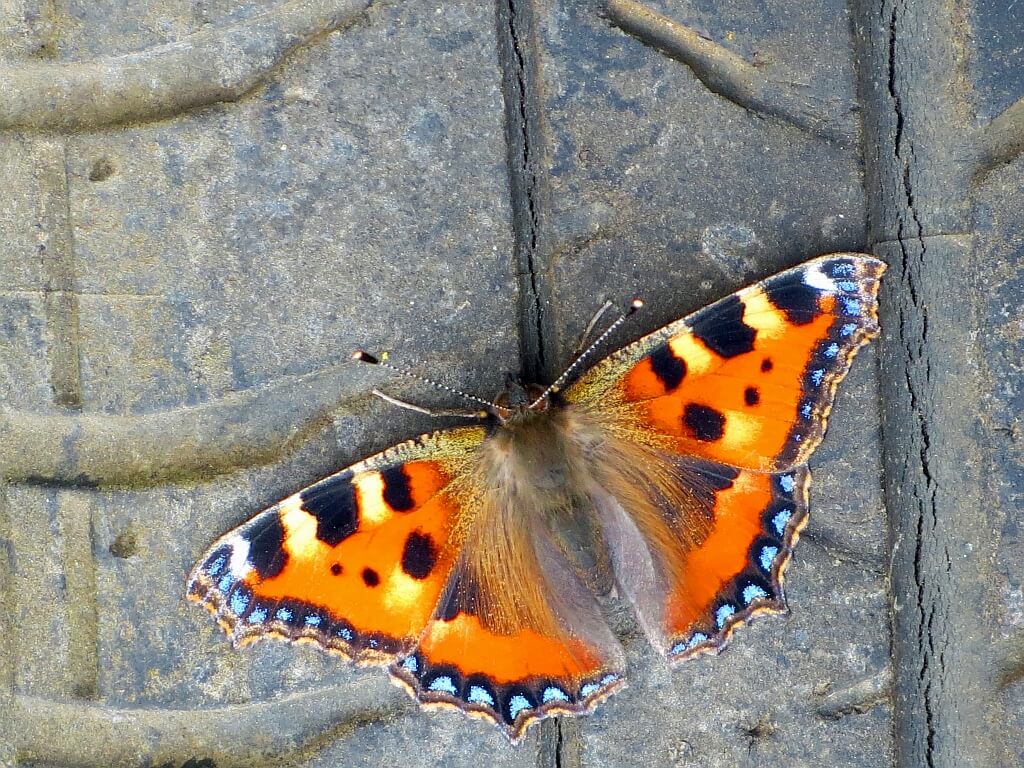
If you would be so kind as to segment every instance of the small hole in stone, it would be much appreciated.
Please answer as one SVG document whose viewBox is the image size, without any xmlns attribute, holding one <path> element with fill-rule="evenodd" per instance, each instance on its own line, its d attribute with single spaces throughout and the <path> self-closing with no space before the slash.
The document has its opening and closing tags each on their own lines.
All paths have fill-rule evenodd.
<svg viewBox="0 0 1024 768">
<path fill-rule="evenodd" d="M 88 177 L 90 181 L 97 182 L 103 181 L 111 177 L 116 171 L 114 164 L 107 158 L 100 158 L 93 163 L 89 171 Z"/>
<path fill-rule="evenodd" d="M 126 559 L 137 554 L 139 546 L 138 537 L 136 532 L 133 528 L 129 528 L 117 536 L 109 548 L 110 553 L 114 556 L 122 559 Z"/>
<path fill-rule="evenodd" d="M 764 713 L 755 722 L 750 722 L 740 727 L 747 740 L 748 751 L 752 751 L 756 747 L 758 743 L 772 739 L 778 729 L 769 713 Z"/>
</svg>

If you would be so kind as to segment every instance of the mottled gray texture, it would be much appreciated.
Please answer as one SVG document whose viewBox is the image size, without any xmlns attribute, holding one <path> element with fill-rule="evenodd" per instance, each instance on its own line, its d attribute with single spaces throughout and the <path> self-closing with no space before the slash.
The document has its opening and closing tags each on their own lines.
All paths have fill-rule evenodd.
<svg viewBox="0 0 1024 768">
<path fill-rule="evenodd" d="M 1021 405 L 1024 128 L 1019 39 L 1004 3 L 975 3 L 969 15 L 942 1 L 812 2 L 517 0 L 361 4 L 344 0 L 11 2 L 0 3 L 0 76 L 20 85 L 0 95 L 0 349 L 0 765 L 85 766 L 562 766 L 1000 766 L 1024 763 L 1024 557 Z M 828 251 L 871 249 L 890 261 L 881 340 L 861 354 L 839 394 L 828 437 L 812 459 L 811 518 L 786 579 L 791 612 L 739 630 L 726 653 L 669 668 L 648 647 L 626 606 L 612 601 L 608 613 L 627 650 L 630 686 L 579 723 L 547 721 L 514 750 L 493 727 L 450 713 L 423 713 L 378 670 L 357 670 L 313 650 L 266 642 L 235 652 L 205 614 L 183 601 L 184 575 L 215 536 L 308 482 L 436 423 L 369 398 L 373 386 L 425 404 L 455 405 L 437 393 L 348 362 L 353 347 L 387 351 L 422 373 L 490 398 L 508 369 L 557 373 L 591 314 L 606 300 L 648 302 L 615 341 L 625 341 L 779 269 Z M 79 90 L 42 105 L 32 90 L 50 78 L 102 89 L 93 100 Z"/>
</svg>

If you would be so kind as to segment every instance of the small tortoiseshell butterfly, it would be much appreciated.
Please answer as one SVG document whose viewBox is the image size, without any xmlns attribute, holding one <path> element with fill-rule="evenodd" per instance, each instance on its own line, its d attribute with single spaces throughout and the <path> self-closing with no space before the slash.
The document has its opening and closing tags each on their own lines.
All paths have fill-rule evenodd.
<svg viewBox="0 0 1024 768">
<path fill-rule="evenodd" d="M 809 261 L 720 300 L 613 353 L 566 387 L 543 388 L 511 381 L 507 392 L 478 415 L 479 425 L 442 430 L 399 444 L 288 497 L 216 541 L 189 578 L 188 597 L 209 609 L 237 646 L 268 636 L 307 642 L 361 664 L 389 666 L 390 675 L 423 704 L 453 707 L 492 721 L 515 743 L 531 724 L 553 714 L 584 714 L 625 684 L 623 650 L 602 618 L 574 530 L 588 533 L 632 605 L 649 640 L 673 662 L 722 649 L 737 626 L 758 613 L 784 612 L 783 574 L 807 515 L 808 459 L 823 436 L 834 395 L 857 350 L 877 334 L 876 297 L 884 263 L 860 254 L 836 254 Z"/>
</svg>

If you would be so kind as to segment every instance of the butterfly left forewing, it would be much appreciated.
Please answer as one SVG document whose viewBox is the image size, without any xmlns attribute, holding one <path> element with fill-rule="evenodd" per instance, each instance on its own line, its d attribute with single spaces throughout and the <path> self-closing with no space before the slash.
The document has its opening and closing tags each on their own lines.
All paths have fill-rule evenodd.
<svg viewBox="0 0 1024 768">
<path fill-rule="evenodd" d="M 274 505 L 216 541 L 188 579 L 188 598 L 206 607 L 238 645 L 267 637 L 315 643 L 324 649 L 366 664 L 381 664 L 412 648 L 432 615 L 460 551 L 462 531 L 470 522 L 462 498 L 472 473 L 473 456 L 486 435 L 482 427 L 443 431 L 403 443 L 327 478 Z"/>
</svg>

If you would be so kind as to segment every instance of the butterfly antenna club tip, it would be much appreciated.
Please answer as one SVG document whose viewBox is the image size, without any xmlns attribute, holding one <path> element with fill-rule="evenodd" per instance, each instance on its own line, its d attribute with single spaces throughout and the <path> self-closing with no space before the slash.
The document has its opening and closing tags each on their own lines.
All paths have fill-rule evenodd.
<svg viewBox="0 0 1024 768">
<path fill-rule="evenodd" d="M 381 362 L 378 358 L 368 353 L 361 349 L 356 349 L 351 356 L 353 360 L 361 362 L 375 365 Z"/>
<path fill-rule="evenodd" d="M 552 384 L 538 397 L 530 404 L 531 408 L 535 406 L 550 394 L 559 392 L 572 375 L 578 370 L 584 360 L 588 359 L 603 343 L 610 336 L 629 318 L 637 311 L 644 306 L 644 302 L 638 298 L 634 298 L 625 312 L 621 312 L 616 320 L 609 325 L 589 346 L 585 348 Z M 597 319 L 604 313 L 606 308 L 613 306 L 607 301 L 588 327 L 588 334 Z"/>
<path fill-rule="evenodd" d="M 379 357 L 370 354 L 361 349 L 356 349 L 352 354 L 352 360 L 379 366 L 403 376 L 420 382 L 470 401 L 483 405 L 490 409 L 491 403 L 484 399 L 451 387 L 426 377 L 419 375 L 403 365 L 396 365 L 388 362 L 386 353 Z"/>
</svg>

